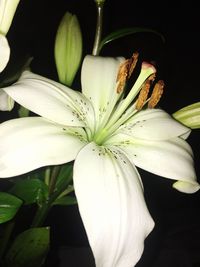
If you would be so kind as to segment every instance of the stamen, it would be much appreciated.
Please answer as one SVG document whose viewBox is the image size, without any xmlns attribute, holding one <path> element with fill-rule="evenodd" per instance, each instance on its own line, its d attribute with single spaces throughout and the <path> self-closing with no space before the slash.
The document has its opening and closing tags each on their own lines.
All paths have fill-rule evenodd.
<svg viewBox="0 0 200 267">
<path fill-rule="evenodd" d="M 137 110 L 141 110 L 145 103 L 145 102 L 147 99 L 151 84 L 152 83 L 148 80 L 147 79 L 143 86 L 139 94 L 136 104 L 136 108 Z"/>
<path fill-rule="evenodd" d="M 125 84 L 127 80 L 129 70 L 128 69 L 129 65 L 129 61 L 128 59 L 126 60 L 120 65 L 117 77 L 118 86 L 117 87 L 117 93 L 119 94 L 123 91 Z"/>
<path fill-rule="evenodd" d="M 154 108 L 158 103 L 159 102 L 162 95 L 163 94 L 164 82 L 163 80 L 160 80 L 155 84 L 152 94 L 148 103 L 148 108 Z"/>
<path fill-rule="evenodd" d="M 135 67 L 138 60 L 139 53 L 137 52 L 135 53 L 133 53 L 132 57 L 129 59 L 127 59 L 120 65 L 117 77 L 118 86 L 117 87 L 117 93 L 120 94 L 123 90 L 128 79 L 130 78 L 133 71 Z"/>
<path fill-rule="evenodd" d="M 137 100 L 136 101 L 136 108 L 137 110 L 141 110 L 143 107 L 147 99 L 151 85 L 155 78 L 155 72 L 154 74 L 150 75 L 147 79 L 143 85 L 141 89 Z"/>
<path fill-rule="evenodd" d="M 129 65 L 130 63 L 129 67 L 129 71 L 128 78 L 130 78 L 136 66 L 138 60 L 139 54 L 140 53 L 137 52 L 133 53 L 132 57 L 129 59 Z"/>
</svg>

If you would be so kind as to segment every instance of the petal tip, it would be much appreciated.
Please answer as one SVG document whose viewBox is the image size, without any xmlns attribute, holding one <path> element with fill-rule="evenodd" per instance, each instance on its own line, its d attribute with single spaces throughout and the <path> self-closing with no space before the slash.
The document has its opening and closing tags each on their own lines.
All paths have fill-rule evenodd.
<svg viewBox="0 0 200 267">
<path fill-rule="evenodd" d="M 178 182 L 173 183 L 172 187 L 181 192 L 190 194 L 195 193 L 200 189 L 200 187 L 199 183 L 194 181 L 195 182 L 180 181 L 176 181 Z"/>
</svg>

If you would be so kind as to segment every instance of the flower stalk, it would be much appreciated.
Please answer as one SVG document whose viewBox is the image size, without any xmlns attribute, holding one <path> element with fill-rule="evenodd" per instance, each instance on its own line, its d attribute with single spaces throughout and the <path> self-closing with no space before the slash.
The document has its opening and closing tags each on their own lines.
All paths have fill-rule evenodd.
<svg viewBox="0 0 200 267">
<path fill-rule="evenodd" d="M 72 178 L 72 168 L 70 167 L 68 175 L 70 176 L 70 179 L 66 179 L 66 182 L 62 184 L 62 186 L 58 189 L 56 188 L 56 184 L 59 172 L 60 172 L 61 166 L 54 166 L 51 176 L 49 186 L 49 198 L 41 204 L 38 208 L 35 216 L 32 223 L 31 227 L 38 227 L 42 226 L 44 221 L 45 221 L 47 215 L 52 206 L 53 202 L 59 197 L 63 195 L 64 192 L 66 195 L 73 191 L 73 187 L 68 190 L 67 192 L 66 189 L 67 185 L 68 185 Z"/>
<path fill-rule="evenodd" d="M 59 174 L 61 167 L 59 166 L 54 166 L 52 170 L 52 171 L 49 184 L 49 195 L 53 194 L 53 192 L 54 192 L 57 180 L 57 178 Z"/>
<path fill-rule="evenodd" d="M 97 18 L 96 29 L 94 43 L 93 48 L 92 55 L 97 56 L 99 53 L 99 48 L 101 40 L 102 34 L 103 18 L 103 13 L 104 1 L 94 1 L 96 2 L 97 14 Z"/>
</svg>

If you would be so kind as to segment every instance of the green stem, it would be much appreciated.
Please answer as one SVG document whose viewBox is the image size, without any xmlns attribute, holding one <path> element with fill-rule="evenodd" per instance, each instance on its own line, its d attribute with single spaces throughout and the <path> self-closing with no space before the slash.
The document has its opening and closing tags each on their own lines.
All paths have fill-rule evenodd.
<svg viewBox="0 0 200 267">
<path fill-rule="evenodd" d="M 104 2 L 96 2 L 97 12 L 97 19 L 96 28 L 94 44 L 93 49 L 92 55 L 97 56 L 99 53 L 99 46 L 101 41 L 102 33 L 103 17 L 103 10 Z"/>
<path fill-rule="evenodd" d="M 38 227 L 42 226 L 54 201 L 59 197 L 62 192 L 66 190 L 66 188 L 72 179 L 72 171 L 73 169 L 74 168 L 70 167 L 69 168 L 68 176 L 69 174 L 70 178 L 66 179 L 66 181 L 62 183 L 60 187 L 59 188 L 55 190 L 56 183 L 57 179 L 57 175 L 59 172 L 61 167 L 59 166 L 55 166 L 53 171 L 52 172 L 51 179 L 54 180 L 50 182 L 51 185 L 49 191 L 50 192 L 49 197 L 46 201 L 41 204 L 38 209 L 33 220 L 31 227 Z"/>
<path fill-rule="evenodd" d="M 52 171 L 49 184 L 49 195 L 51 195 L 54 191 L 56 184 L 57 178 L 61 168 L 61 166 L 54 166 L 52 170 Z"/>
<path fill-rule="evenodd" d="M 45 176 L 44 180 L 47 186 L 49 186 L 50 179 L 51 169 L 50 167 L 47 167 L 45 171 Z"/>
<path fill-rule="evenodd" d="M 31 226 L 32 227 L 38 227 L 42 226 L 51 207 L 50 201 L 48 200 L 45 202 L 38 208 L 32 223 Z"/>
</svg>

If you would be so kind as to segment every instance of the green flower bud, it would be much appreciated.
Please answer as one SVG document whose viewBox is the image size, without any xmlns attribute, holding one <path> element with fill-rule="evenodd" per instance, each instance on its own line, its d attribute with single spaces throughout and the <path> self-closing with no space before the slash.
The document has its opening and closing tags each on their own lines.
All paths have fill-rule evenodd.
<svg viewBox="0 0 200 267">
<path fill-rule="evenodd" d="M 71 86 L 78 69 L 80 65 L 82 54 L 82 36 L 81 31 L 77 17 L 68 12 L 66 12 L 61 21 L 57 31 L 55 42 L 55 49 L 54 51 L 55 55 L 55 59 L 59 80 L 59 81 L 68 86 Z"/>
<path fill-rule="evenodd" d="M 172 114 L 172 115 L 175 119 L 179 121 L 183 124 L 192 129 L 195 129 L 200 128 L 200 102 L 198 102 L 193 104 L 192 104 L 185 107 L 179 110 Z"/>
</svg>

